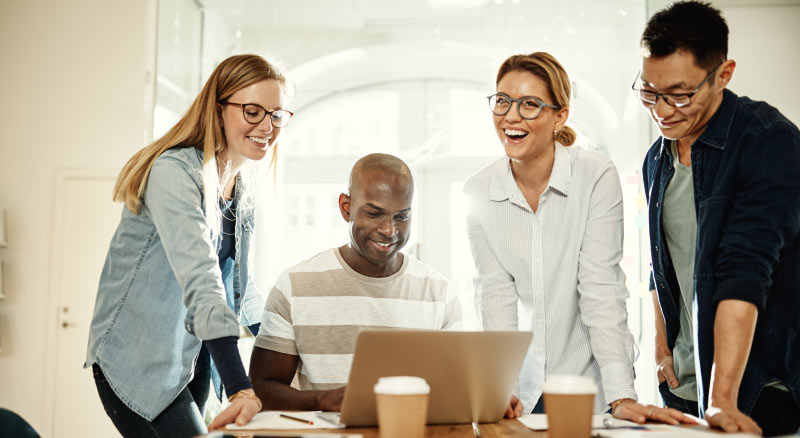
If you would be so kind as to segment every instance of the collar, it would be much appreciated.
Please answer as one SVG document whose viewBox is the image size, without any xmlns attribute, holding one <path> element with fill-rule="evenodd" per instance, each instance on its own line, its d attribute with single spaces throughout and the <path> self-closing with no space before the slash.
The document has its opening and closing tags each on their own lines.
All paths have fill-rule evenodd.
<svg viewBox="0 0 800 438">
<path fill-rule="evenodd" d="M 710 120 L 704 131 L 694 143 L 701 143 L 724 151 L 726 142 L 731 130 L 739 98 L 736 94 L 726 88 L 723 91 L 723 99 L 720 106 Z M 665 153 L 671 156 L 670 151 L 670 141 L 660 136 L 661 146 L 656 158 L 660 158 Z"/>
<path fill-rule="evenodd" d="M 489 192 L 489 199 L 493 201 L 501 201 L 508 200 L 523 207 L 527 207 L 528 205 L 515 180 L 511 168 L 510 159 L 498 160 L 495 164 L 495 171 L 490 183 Z M 550 177 L 547 185 L 545 191 L 550 188 L 568 197 L 568 192 L 571 179 L 571 158 L 570 153 L 565 146 L 555 141 L 555 151 L 554 162 Z"/>
<path fill-rule="evenodd" d="M 724 150 L 726 142 L 731 130 L 739 98 L 736 94 L 726 88 L 723 91 L 723 100 L 715 114 L 713 115 L 706 128 L 697 141 L 718 149 Z"/>
</svg>

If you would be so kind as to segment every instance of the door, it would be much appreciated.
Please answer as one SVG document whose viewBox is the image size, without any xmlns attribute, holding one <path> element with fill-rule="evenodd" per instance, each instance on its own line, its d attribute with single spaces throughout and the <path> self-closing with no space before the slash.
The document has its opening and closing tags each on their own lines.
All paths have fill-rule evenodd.
<svg viewBox="0 0 800 438">
<path fill-rule="evenodd" d="M 122 205 L 111 200 L 115 174 L 88 172 L 59 175 L 56 182 L 53 229 L 51 307 L 55 306 L 50 333 L 55 333 L 46 353 L 49 378 L 46 382 L 46 417 L 49 409 L 51 421 L 47 423 L 53 429 L 43 435 L 56 438 L 81 437 L 120 437 L 105 412 L 98 397 L 91 370 L 82 368 L 85 359 L 89 329 L 100 274 L 112 235 L 119 221 Z"/>
</svg>

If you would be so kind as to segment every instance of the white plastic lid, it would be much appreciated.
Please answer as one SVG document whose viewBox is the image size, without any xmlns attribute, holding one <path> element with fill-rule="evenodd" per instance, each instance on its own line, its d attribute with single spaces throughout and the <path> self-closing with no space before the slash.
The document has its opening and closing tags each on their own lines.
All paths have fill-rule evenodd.
<svg viewBox="0 0 800 438">
<path fill-rule="evenodd" d="M 553 394 L 597 394 L 598 388 L 593 379 L 584 376 L 570 375 L 550 375 L 545 378 L 543 388 L 543 392 Z"/>
<path fill-rule="evenodd" d="M 422 394 L 429 394 L 430 388 L 426 381 L 422 377 L 409 376 L 380 377 L 374 388 L 374 392 L 381 394 L 401 395 Z"/>
</svg>

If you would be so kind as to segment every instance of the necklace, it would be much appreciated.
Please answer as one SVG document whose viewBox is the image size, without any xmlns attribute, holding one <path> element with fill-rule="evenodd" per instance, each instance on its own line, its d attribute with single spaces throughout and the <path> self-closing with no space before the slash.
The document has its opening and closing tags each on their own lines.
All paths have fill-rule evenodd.
<svg viewBox="0 0 800 438">
<path fill-rule="evenodd" d="M 231 236 L 235 235 L 235 224 L 237 220 L 237 213 L 236 209 L 235 200 L 232 199 L 231 201 L 220 200 L 220 212 L 222 219 L 222 224 L 220 230 L 222 234 L 227 236 Z M 234 232 L 230 233 L 225 231 L 225 223 L 234 223 Z"/>
</svg>

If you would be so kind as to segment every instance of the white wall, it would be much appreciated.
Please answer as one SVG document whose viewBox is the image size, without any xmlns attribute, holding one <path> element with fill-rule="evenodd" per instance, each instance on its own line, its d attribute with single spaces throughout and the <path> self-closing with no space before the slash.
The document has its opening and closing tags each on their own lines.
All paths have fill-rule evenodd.
<svg viewBox="0 0 800 438">
<path fill-rule="evenodd" d="M 0 109 L 0 202 L 7 210 L 8 247 L 0 250 L 0 259 L 4 261 L 3 289 L 7 297 L 0 306 L 0 406 L 18 412 L 39 431 L 46 430 L 42 411 L 47 389 L 43 387 L 46 338 L 53 327 L 56 313 L 49 300 L 52 212 L 55 172 L 61 168 L 118 169 L 133 152 L 142 146 L 146 121 L 146 94 L 150 61 L 153 52 L 154 0 L 103 1 L 95 0 L 3 0 L 0 4 L 0 85 L 4 102 Z M 62 366 L 78 366 L 82 364 L 58 364 Z"/>
<path fill-rule="evenodd" d="M 44 383 L 47 333 L 53 328 L 56 310 L 49 300 L 51 236 L 54 175 L 59 168 L 119 169 L 125 160 L 143 144 L 149 103 L 147 99 L 153 43 L 155 0 L 102 1 L 98 0 L 1 0 L 0 5 L 0 89 L 4 99 L 0 112 L 0 205 L 7 209 L 8 248 L 0 248 L 0 259 L 4 261 L 3 289 L 7 297 L 0 305 L 0 406 L 17 411 L 39 430 L 45 430 L 43 404 L 47 397 Z M 792 76 L 800 64 L 795 55 L 800 36 L 794 27 L 800 18 L 800 6 L 760 7 L 722 6 L 731 28 L 730 56 L 739 62 L 731 87 L 734 91 L 772 102 L 796 123 L 800 122 L 800 87 L 795 86 Z"/>
<path fill-rule="evenodd" d="M 797 85 L 797 72 L 800 67 L 800 57 L 797 56 L 800 45 L 800 31 L 796 28 L 800 21 L 800 3 L 793 5 L 758 7 L 734 6 L 721 8 L 730 28 L 729 43 L 729 57 L 738 63 L 728 87 L 741 96 L 747 96 L 755 100 L 763 100 L 776 107 L 795 124 L 800 124 L 800 89 Z"/>
</svg>

